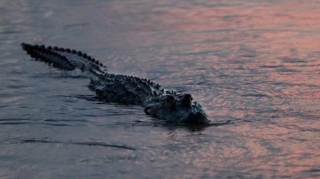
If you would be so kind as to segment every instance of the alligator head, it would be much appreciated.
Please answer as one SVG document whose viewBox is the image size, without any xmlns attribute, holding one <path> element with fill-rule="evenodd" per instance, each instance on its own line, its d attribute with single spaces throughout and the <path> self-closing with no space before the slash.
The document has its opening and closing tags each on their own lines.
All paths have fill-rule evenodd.
<svg viewBox="0 0 320 179">
<path fill-rule="evenodd" d="M 198 102 L 193 100 L 192 96 L 189 94 L 161 94 L 163 95 L 156 96 L 144 101 L 143 104 L 145 113 L 158 118 L 171 122 L 185 123 L 200 124 L 204 124 L 209 123 L 210 120 L 208 116 L 205 112 L 202 107 Z"/>
</svg>

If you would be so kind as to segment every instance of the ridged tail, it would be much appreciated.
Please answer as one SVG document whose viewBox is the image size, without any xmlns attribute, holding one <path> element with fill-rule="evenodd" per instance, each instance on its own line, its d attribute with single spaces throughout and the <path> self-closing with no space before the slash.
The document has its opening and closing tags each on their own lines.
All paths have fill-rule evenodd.
<svg viewBox="0 0 320 179">
<path fill-rule="evenodd" d="M 93 73 L 94 75 L 107 73 L 106 72 L 106 68 L 103 64 L 91 57 L 86 54 L 79 51 L 63 48 L 40 45 L 31 45 L 26 43 L 22 43 L 21 45 L 22 47 L 29 55 L 37 60 L 44 62 L 54 67 L 62 70 L 71 71 L 76 69 L 80 69 L 81 71 L 86 72 Z"/>
</svg>

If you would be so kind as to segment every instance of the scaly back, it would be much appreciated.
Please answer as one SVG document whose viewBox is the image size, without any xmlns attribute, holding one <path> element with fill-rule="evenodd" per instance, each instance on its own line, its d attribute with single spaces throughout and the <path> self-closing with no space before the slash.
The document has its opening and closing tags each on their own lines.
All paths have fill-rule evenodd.
<svg viewBox="0 0 320 179">
<path fill-rule="evenodd" d="M 71 71 L 79 68 L 83 72 L 89 74 L 88 76 L 91 80 L 89 87 L 92 90 L 96 92 L 98 99 L 107 102 L 111 102 L 123 104 L 141 104 L 144 99 L 151 96 L 156 96 L 162 93 L 160 85 L 156 84 L 149 80 L 131 76 L 110 74 L 107 71 L 106 67 L 102 63 L 88 55 L 79 51 L 69 49 L 65 48 L 55 47 L 40 45 L 33 45 L 22 43 L 22 47 L 29 55 L 37 60 L 44 62 L 54 67 L 62 70 Z"/>
</svg>

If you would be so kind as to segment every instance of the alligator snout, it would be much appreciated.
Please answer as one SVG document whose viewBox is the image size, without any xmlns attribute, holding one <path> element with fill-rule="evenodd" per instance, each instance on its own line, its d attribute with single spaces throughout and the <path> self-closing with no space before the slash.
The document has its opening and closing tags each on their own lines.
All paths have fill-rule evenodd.
<svg viewBox="0 0 320 179">
<path fill-rule="evenodd" d="M 190 124 L 206 124 L 210 122 L 210 120 L 206 114 L 199 112 L 194 112 L 196 113 L 192 113 L 187 116 L 183 121 L 184 122 Z"/>
</svg>

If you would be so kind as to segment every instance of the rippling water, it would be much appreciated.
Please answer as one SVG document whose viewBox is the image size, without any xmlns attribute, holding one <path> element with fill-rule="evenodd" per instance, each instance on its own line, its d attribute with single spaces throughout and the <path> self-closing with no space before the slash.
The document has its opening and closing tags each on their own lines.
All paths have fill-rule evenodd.
<svg viewBox="0 0 320 179">
<path fill-rule="evenodd" d="M 248 1 L 170 0 L 155 1 L 149 0 L 75 1 L 1 0 L 0 5 L 0 147 L 0 178 L 167 178 L 320 178 L 320 111 L 320 13 L 320 2 L 315 0 Z M 20 48 L 20 42 L 36 43 L 74 48 L 88 53 L 105 63 L 111 72 L 148 78 L 170 89 L 191 93 L 206 109 L 215 123 L 224 124 L 205 127 L 167 126 L 144 114 L 142 107 L 106 104 L 85 100 L 82 96 L 94 95 L 87 89 L 88 81 L 79 74 L 60 72 L 30 59 Z"/>
</svg>

